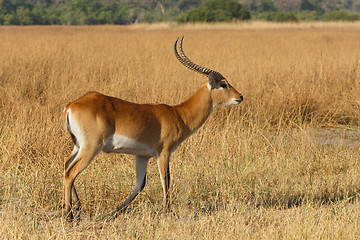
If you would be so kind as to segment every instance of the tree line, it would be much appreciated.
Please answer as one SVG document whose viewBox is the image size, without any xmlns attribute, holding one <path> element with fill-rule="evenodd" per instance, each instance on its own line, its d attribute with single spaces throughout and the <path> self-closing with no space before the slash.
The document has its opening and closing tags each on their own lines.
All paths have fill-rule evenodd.
<svg viewBox="0 0 360 240">
<path fill-rule="evenodd" d="M 180 23 L 189 22 L 198 22 L 237 21 L 253 19 L 257 20 L 276 21 L 315 21 L 319 20 L 328 21 L 334 20 L 353 21 L 360 20 L 360 0 L 0 0 L 0 25 L 85 25 L 108 24 L 129 24 L 147 22 L 147 23 L 167 21 L 175 21 Z"/>
</svg>

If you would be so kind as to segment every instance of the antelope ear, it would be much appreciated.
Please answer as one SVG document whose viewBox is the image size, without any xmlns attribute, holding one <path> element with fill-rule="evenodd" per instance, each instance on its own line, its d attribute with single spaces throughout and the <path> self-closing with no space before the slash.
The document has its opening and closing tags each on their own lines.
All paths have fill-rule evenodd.
<svg viewBox="0 0 360 240">
<path fill-rule="evenodd" d="M 216 78 L 215 77 L 213 73 L 212 72 L 209 76 L 208 84 L 211 86 L 211 90 L 212 89 L 216 88 L 217 84 Z"/>
</svg>

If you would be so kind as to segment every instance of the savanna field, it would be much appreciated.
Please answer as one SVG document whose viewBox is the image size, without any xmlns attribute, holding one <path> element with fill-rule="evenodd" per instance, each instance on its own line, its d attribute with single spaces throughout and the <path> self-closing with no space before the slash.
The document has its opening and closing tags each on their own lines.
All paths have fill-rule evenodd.
<svg viewBox="0 0 360 240">
<path fill-rule="evenodd" d="M 255 22 L 243 24 L 158 25 L 77 27 L 62 26 L 40 27 L 0 27 L 0 238 L 5 239 L 278 239 L 360 239 L 360 23 L 336 23 L 268 24 Z M 183 46 L 187 56 L 197 64 L 220 72 L 245 98 L 239 106 L 218 107 L 203 126 L 173 153 L 170 165 L 172 214 L 163 212 L 162 189 L 155 158 L 150 160 L 147 173 L 147 185 L 126 211 L 113 221 L 107 220 L 110 213 L 125 200 L 135 186 L 135 164 L 132 156 L 100 153 L 75 182 L 82 205 L 81 222 L 67 224 L 63 212 L 63 161 L 72 150 L 72 141 L 63 124 L 62 113 L 64 106 L 89 91 L 95 90 L 105 94 L 140 103 L 163 103 L 175 105 L 188 99 L 207 78 L 182 66 L 174 56 L 173 45 L 177 37 L 185 35 Z"/>
</svg>

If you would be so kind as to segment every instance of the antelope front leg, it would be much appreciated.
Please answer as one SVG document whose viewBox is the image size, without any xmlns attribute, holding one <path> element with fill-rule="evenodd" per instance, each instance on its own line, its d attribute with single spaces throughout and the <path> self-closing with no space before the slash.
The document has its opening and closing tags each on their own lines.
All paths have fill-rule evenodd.
<svg viewBox="0 0 360 240">
<path fill-rule="evenodd" d="M 164 199 L 164 207 L 167 212 L 169 212 L 171 211 L 170 206 L 170 196 L 169 192 L 170 180 L 170 171 L 169 167 L 170 153 L 168 152 L 164 152 L 166 153 L 161 153 L 157 160 L 160 176 L 163 189 Z"/>
</svg>

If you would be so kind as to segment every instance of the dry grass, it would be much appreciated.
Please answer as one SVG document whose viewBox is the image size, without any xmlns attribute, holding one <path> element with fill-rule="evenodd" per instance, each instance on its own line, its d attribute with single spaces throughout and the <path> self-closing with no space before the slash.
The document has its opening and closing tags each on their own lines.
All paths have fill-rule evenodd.
<svg viewBox="0 0 360 240">
<path fill-rule="evenodd" d="M 360 164 L 359 138 L 360 100 L 360 23 L 321 25 L 268 25 L 251 23 L 245 27 L 234 25 L 156 26 L 126 27 L 109 26 L 97 27 L 1 27 L 0 62 L 0 172 L 0 234 L 2 238 L 45 239 L 85 238 L 200 239 L 356 239 L 360 237 Z M 189 57 L 199 64 L 220 71 L 244 96 L 245 100 L 240 106 L 217 109 L 203 127 L 183 144 L 173 155 L 171 164 L 173 216 L 162 213 L 162 190 L 154 160 L 149 164 L 147 185 L 128 210 L 113 221 L 107 222 L 103 220 L 132 190 L 135 184 L 134 164 L 131 156 L 108 154 L 102 154 L 81 174 L 76 183 L 83 205 L 82 222 L 76 226 L 68 226 L 62 215 L 63 194 L 62 183 L 63 159 L 71 150 L 71 141 L 63 126 L 61 115 L 64 105 L 91 89 L 132 101 L 175 104 L 187 99 L 206 78 L 182 67 L 173 55 L 173 43 L 177 36 L 185 35 L 184 47 Z M 325 131 L 325 127 L 338 128 Z"/>
</svg>

